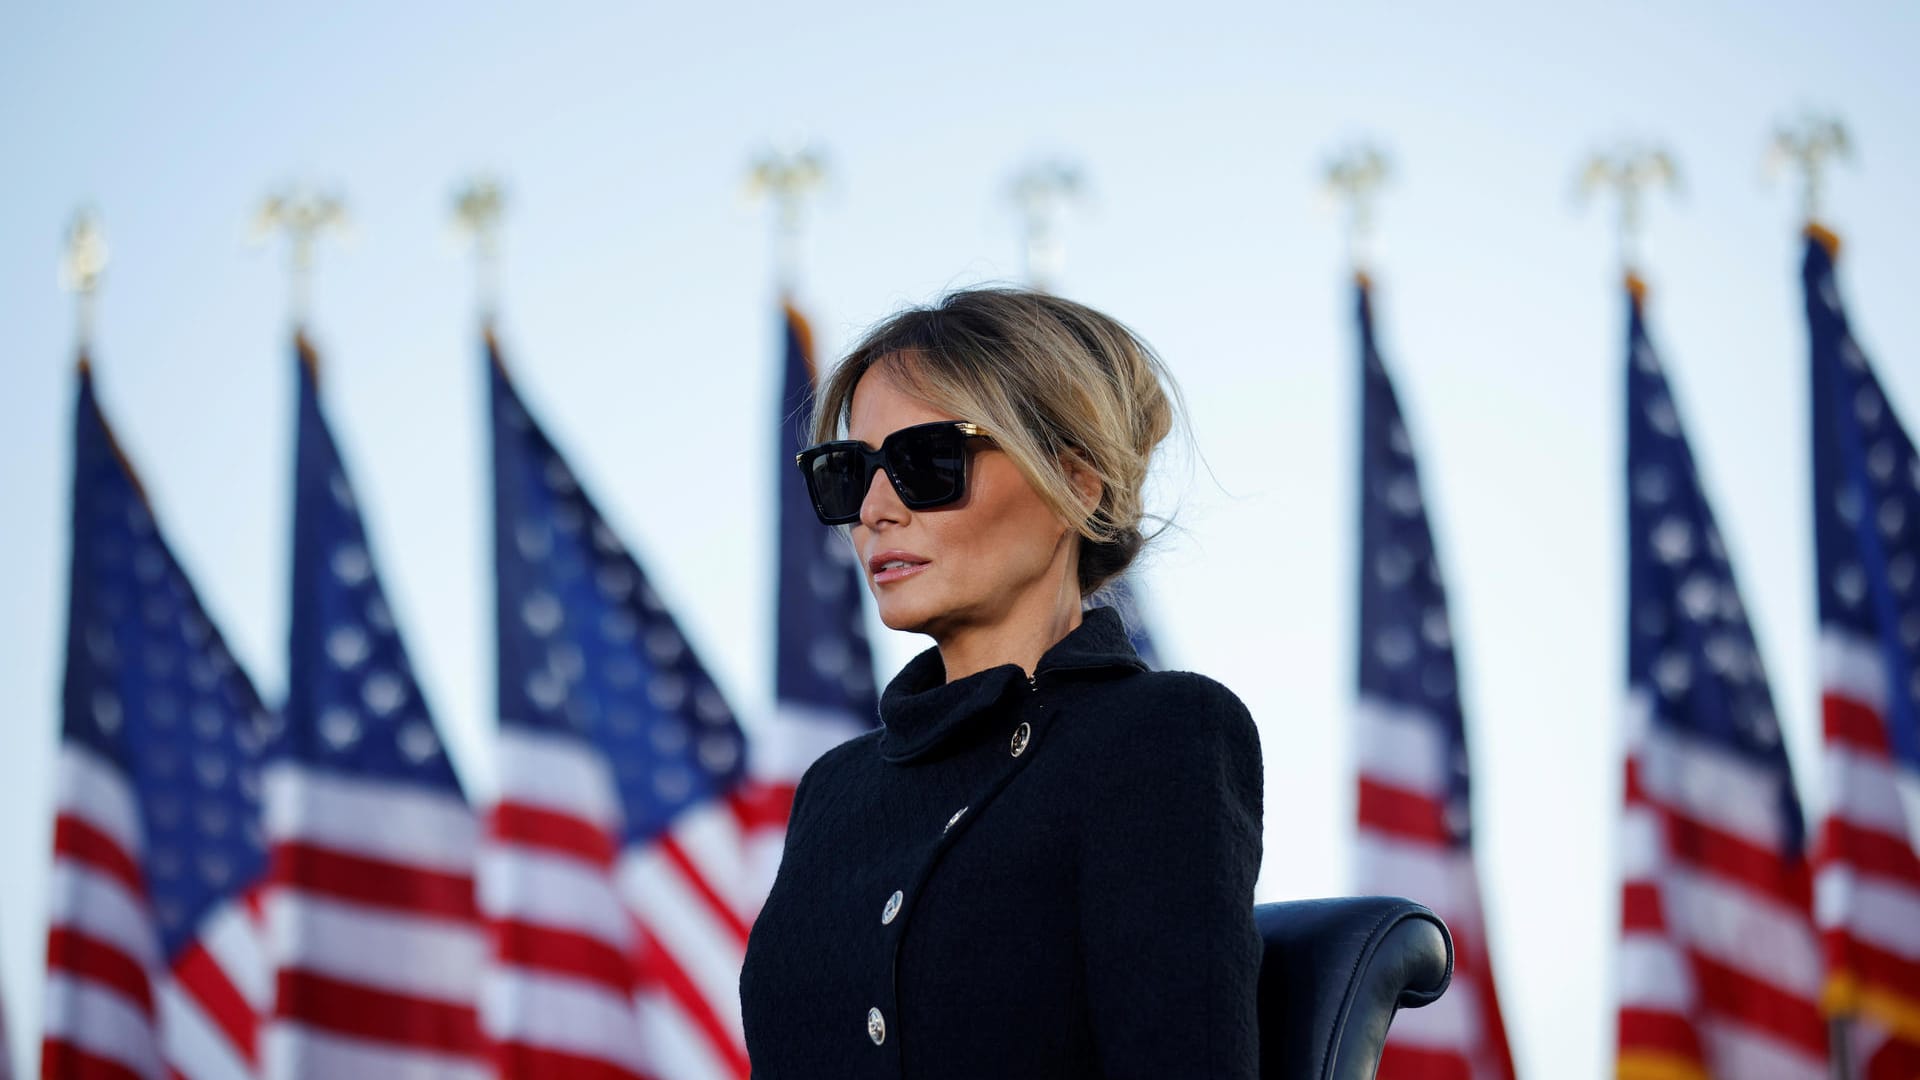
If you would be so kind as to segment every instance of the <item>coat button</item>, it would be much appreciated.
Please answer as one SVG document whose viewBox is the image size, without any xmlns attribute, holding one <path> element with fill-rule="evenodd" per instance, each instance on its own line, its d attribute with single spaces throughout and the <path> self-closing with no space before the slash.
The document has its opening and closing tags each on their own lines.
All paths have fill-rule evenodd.
<svg viewBox="0 0 1920 1080">
<path fill-rule="evenodd" d="M 963 806 L 950 817 L 943 828 L 943 833 L 951 829 L 953 825 L 957 823 L 969 807 Z"/>
<path fill-rule="evenodd" d="M 867 1031 L 872 1042 L 876 1045 L 883 1044 L 885 1037 L 885 1021 L 879 1009 L 875 1007 L 869 1009 L 867 1016 Z"/>
<path fill-rule="evenodd" d="M 899 890 L 895 890 L 888 898 L 883 908 L 881 919 L 882 924 L 889 924 L 895 917 L 899 911 L 903 900 L 903 893 Z"/>
<path fill-rule="evenodd" d="M 1030 725 L 1023 721 L 1017 727 L 1013 733 L 1010 746 L 1011 754 L 1016 757 L 1021 755 L 1027 747 L 1029 742 L 1031 731 Z"/>
</svg>

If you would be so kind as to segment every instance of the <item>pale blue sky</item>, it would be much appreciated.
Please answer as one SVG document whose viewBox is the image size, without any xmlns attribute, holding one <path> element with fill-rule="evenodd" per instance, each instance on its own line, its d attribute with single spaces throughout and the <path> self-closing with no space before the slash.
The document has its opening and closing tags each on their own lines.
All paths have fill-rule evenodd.
<svg viewBox="0 0 1920 1080">
<path fill-rule="evenodd" d="M 1845 117 L 1859 153 L 1830 185 L 1845 287 L 1859 333 L 1905 417 L 1920 418 L 1920 229 L 1911 198 L 1920 163 L 1920 8 L 1902 3 L 964 5 L 919 14 L 902 5 L 330 5 L 323 14 L 207 5 L 0 5 L 0 141 L 8 164 L 0 217 L 0 684 L 14 713 L 0 763 L 0 984 L 19 1061 L 36 1043 L 66 565 L 73 315 L 54 278 L 63 229 L 82 200 L 99 205 L 113 255 L 100 304 L 100 393 L 204 599 L 270 699 L 283 689 L 292 393 L 281 254 L 242 245 L 259 197 L 292 178 L 338 185 L 357 220 L 352 246 L 324 245 L 312 306 L 329 399 L 403 633 L 473 791 L 490 791 L 490 611 L 481 384 L 468 266 L 446 239 L 450 193 L 473 169 L 497 170 L 508 185 L 503 335 L 526 393 L 665 592 L 750 725 L 770 700 L 775 325 L 765 218 L 738 200 L 745 163 L 772 138 L 811 136 L 831 154 L 834 179 L 808 234 L 804 293 L 828 355 L 898 305 L 1021 270 L 1006 177 L 1038 153 L 1070 153 L 1087 169 L 1092 197 L 1067 223 L 1063 291 L 1129 321 L 1161 350 L 1187 391 L 1204 465 L 1167 474 L 1183 527 L 1146 566 L 1143 589 L 1169 662 L 1220 677 L 1249 703 L 1263 731 L 1269 810 L 1261 900 L 1348 890 L 1354 359 L 1340 227 L 1317 193 L 1328 153 L 1361 135 L 1386 144 L 1398 170 L 1379 212 L 1378 313 L 1422 461 L 1451 590 L 1476 759 L 1476 810 L 1498 973 L 1521 1069 L 1535 1077 L 1600 1078 L 1608 1059 L 1622 624 L 1619 393 L 1623 322 L 1608 211 L 1575 207 L 1571 178 L 1587 152 L 1628 135 L 1661 139 L 1680 161 L 1685 194 L 1653 203 L 1645 247 L 1652 316 L 1768 662 L 1804 791 L 1817 800 L 1804 378 L 1793 189 L 1761 185 L 1759 163 L 1772 124 L 1814 104 Z M 925 641 L 891 635 L 882 642 L 883 678 Z"/>
</svg>

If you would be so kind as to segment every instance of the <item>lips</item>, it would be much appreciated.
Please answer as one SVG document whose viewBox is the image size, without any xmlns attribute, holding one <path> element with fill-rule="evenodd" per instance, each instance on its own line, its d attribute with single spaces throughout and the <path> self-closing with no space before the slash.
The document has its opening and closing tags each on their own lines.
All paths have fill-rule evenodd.
<svg viewBox="0 0 1920 1080">
<path fill-rule="evenodd" d="M 867 568 L 874 584 L 883 584 L 904 579 L 924 570 L 931 563 L 926 558 L 913 553 L 895 549 L 876 553 L 867 560 Z"/>
</svg>

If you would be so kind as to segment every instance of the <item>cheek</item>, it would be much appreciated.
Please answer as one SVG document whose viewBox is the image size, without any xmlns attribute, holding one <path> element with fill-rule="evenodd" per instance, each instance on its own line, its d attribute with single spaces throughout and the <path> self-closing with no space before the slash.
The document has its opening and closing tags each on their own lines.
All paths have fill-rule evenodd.
<svg viewBox="0 0 1920 1080">
<path fill-rule="evenodd" d="M 978 569 L 982 578 L 1020 577 L 1033 572 L 1049 563 L 1063 526 L 1009 460 L 998 454 L 979 460 L 970 480 L 970 493 L 966 505 L 954 514 L 928 516 L 939 519 L 937 534 L 944 549 L 962 554 Z"/>
</svg>

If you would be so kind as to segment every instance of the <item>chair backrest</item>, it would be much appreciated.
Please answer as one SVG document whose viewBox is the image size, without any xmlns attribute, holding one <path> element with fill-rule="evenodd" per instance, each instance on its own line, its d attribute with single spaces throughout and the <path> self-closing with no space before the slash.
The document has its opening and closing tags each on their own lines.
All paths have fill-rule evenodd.
<svg viewBox="0 0 1920 1080">
<path fill-rule="evenodd" d="M 1374 1080 L 1390 1024 L 1397 1009 L 1425 1006 L 1441 997 L 1450 981 L 1453 965 L 1452 939 L 1443 922 L 1425 906 L 1396 897 L 1344 897 L 1258 904 L 1253 913 L 1265 945 L 1258 990 L 1262 1080 Z"/>
</svg>

